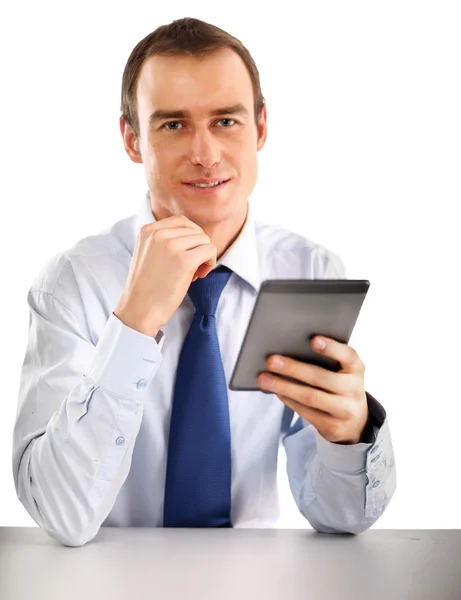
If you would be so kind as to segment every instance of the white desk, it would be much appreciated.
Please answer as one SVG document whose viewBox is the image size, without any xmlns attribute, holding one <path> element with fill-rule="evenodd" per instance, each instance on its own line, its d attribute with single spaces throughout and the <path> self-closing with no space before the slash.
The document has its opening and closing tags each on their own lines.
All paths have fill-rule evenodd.
<svg viewBox="0 0 461 600">
<path fill-rule="evenodd" d="M 244 599 L 271 600 L 279 599 L 294 600 L 461 600 L 461 530 L 387 530 L 371 529 L 359 535 L 339 535 L 321 534 L 310 529 L 173 529 L 151 528 L 102 528 L 94 539 L 81 547 L 63 547 L 38 528 L 0 527 L 0 600 L 177 600 L 240 600 Z"/>
</svg>

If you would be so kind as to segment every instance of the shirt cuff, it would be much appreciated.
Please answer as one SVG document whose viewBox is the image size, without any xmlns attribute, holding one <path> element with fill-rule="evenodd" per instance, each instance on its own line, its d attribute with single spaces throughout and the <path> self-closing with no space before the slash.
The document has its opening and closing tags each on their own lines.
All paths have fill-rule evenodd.
<svg viewBox="0 0 461 600">
<path fill-rule="evenodd" d="M 371 422 L 373 426 L 374 441 L 370 443 L 344 444 L 331 442 L 322 437 L 316 429 L 316 438 L 318 454 L 322 463 L 329 469 L 339 471 L 345 473 L 356 473 L 365 469 L 367 461 L 367 456 L 371 451 L 373 447 L 378 445 L 385 423 L 387 428 L 386 412 L 380 403 L 370 394 L 366 392 L 367 400 Z"/>
<path fill-rule="evenodd" d="M 160 330 L 155 338 L 144 334 L 127 326 L 112 313 L 97 344 L 90 368 L 85 375 L 91 379 L 99 386 L 117 395 L 133 398 L 139 397 L 140 402 L 144 396 L 143 392 L 147 390 L 150 383 L 153 379 L 163 359 L 162 350 L 164 339 L 164 333 Z"/>
</svg>

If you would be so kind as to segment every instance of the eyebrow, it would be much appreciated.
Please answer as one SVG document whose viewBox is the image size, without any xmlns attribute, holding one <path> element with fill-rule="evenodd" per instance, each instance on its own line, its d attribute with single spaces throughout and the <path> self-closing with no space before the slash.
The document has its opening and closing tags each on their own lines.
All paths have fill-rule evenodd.
<svg viewBox="0 0 461 600">
<path fill-rule="evenodd" d="M 172 110 L 158 109 L 152 113 L 149 118 L 149 124 L 167 119 L 172 119 L 187 118 L 191 115 L 189 111 Z M 243 104 L 238 104 L 234 105 L 215 109 L 209 112 L 211 116 L 215 116 L 229 114 L 248 116 L 248 111 Z"/>
</svg>

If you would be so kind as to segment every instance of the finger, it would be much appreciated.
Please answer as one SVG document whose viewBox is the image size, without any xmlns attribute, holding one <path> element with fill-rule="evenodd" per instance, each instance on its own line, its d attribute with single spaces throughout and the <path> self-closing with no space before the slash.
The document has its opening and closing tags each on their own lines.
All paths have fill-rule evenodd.
<svg viewBox="0 0 461 600">
<path fill-rule="evenodd" d="M 181 226 L 183 227 L 167 227 L 152 229 L 146 229 L 143 226 L 137 239 L 137 243 L 142 245 L 143 243 L 151 241 L 166 241 L 185 237 L 205 235 L 202 229 L 192 228 Z"/>
<path fill-rule="evenodd" d="M 279 399 L 300 416 L 305 419 L 318 430 L 321 431 L 328 430 L 333 424 L 334 417 L 323 411 L 308 407 L 288 397 L 282 395 L 278 395 Z"/>
<path fill-rule="evenodd" d="M 178 237 L 169 238 L 167 243 L 170 248 L 177 252 L 188 251 L 192 250 L 199 247 L 211 245 L 211 241 L 208 235 L 201 233 L 191 233 L 191 234 Z"/>
<path fill-rule="evenodd" d="M 349 412 L 346 408 L 345 402 L 343 402 L 341 397 L 312 387 L 305 384 L 299 384 L 288 381 L 274 374 L 269 375 L 271 382 L 265 382 L 265 376 L 270 374 L 263 373 L 258 378 L 258 384 L 263 389 L 271 392 L 277 395 L 283 395 L 304 405 L 327 413 L 336 418 L 343 419 L 349 418 Z"/>
<path fill-rule="evenodd" d="M 176 215 L 173 216 L 157 220 L 151 223 L 144 224 L 140 229 L 140 232 L 144 232 L 148 235 L 157 230 L 162 229 L 186 228 L 195 230 L 197 229 L 203 233 L 203 229 L 198 225 L 183 215 Z"/>
<path fill-rule="evenodd" d="M 203 277 L 202 272 L 208 274 L 216 264 L 217 260 L 217 249 L 215 245 L 211 243 L 207 243 L 186 251 L 189 256 L 190 265 L 198 265 L 194 275 L 198 275 L 199 277 Z"/>
<path fill-rule="evenodd" d="M 194 277 L 193 281 L 194 281 L 199 278 L 205 278 L 213 268 L 214 267 L 213 260 L 211 260 L 199 266 Z"/>
<path fill-rule="evenodd" d="M 166 228 L 158 229 L 152 232 L 156 238 L 161 239 L 169 239 L 187 236 L 196 235 L 205 235 L 205 233 L 202 229 L 185 227 L 180 227 Z"/>
<path fill-rule="evenodd" d="M 348 345 L 324 336 L 315 336 L 311 341 L 311 347 L 318 353 L 329 357 L 338 361 L 341 365 L 341 372 L 346 373 L 364 373 L 365 368 L 363 363 L 354 349 Z M 327 343 L 324 349 L 319 349 L 316 345 L 317 340 L 322 340 Z"/>
<path fill-rule="evenodd" d="M 346 395 L 348 382 L 349 374 L 333 372 L 325 368 L 300 361 L 285 356 L 275 355 L 271 355 L 267 361 L 267 367 L 269 371 L 296 379 L 311 386 L 314 386 L 328 392 L 340 395 Z M 276 363 L 276 359 L 282 360 L 282 365 L 278 366 Z"/>
<path fill-rule="evenodd" d="M 207 261 L 207 263 L 205 263 L 199 266 L 196 271 L 192 280 L 192 282 L 196 281 L 199 278 L 205 278 L 212 269 L 213 267 L 209 264 L 207 264 L 211 261 Z"/>
</svg>

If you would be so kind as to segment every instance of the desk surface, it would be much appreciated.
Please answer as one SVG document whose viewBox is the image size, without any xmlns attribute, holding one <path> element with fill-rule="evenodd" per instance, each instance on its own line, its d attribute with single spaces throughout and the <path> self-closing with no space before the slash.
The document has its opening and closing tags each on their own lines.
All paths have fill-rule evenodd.
<svg viewBox="0 0 461 600">
<path fill-rule="evenodd" d="M 136 600 L 151 599 L 212 600 L 274 599 L 305 600 L 461 600 L 461 530 L 386 530 L 372 529 L 357 535 L 341 535 L 322 534 L 310 529 L 174 529 L 152 528 L 102 528 L 94 539 L 81 547 L 63 547 L 37 527 L 0 527 L 0 600 L 94 600 Z"/>
</svg>

